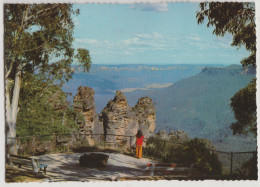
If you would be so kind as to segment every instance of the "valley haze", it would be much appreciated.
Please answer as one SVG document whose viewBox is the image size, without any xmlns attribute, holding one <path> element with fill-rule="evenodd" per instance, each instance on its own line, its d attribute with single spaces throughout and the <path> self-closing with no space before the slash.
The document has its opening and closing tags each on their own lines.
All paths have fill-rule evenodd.
<svg viewBox="0 0 260 187">
<path fill-rule="evenodd" d="M 93 88 L 95 92 L 94 96 L 97 113 L 100 113 L 109 100 L 113 99 L 117 90 L 121 90 L 126 96 L 130 106 L 134 106 L 140 97 L 148 96 L 152 98 L 156 108 L 157 121 L 156 122 L 156 132 L 163 129 L 168 131 L 173 130 L 184 130 L 191 137 L 198 137 L 207 138 L 215 143 L 223 150 L 235 149 L 239 150 L 246 145 L 250 145 L 253 149 L 255 147 L 254 138 L 250 137 L 246 137 L 234 136 L 229 126 L 235 119 L 231 108 L 229 105 L 231 97 L 240 89 L 247 85 L 254 76 L 255 78 L 255 72 L 244 71 L 241 65 L 221 65 L 217 64 L 208 65 L 200 64 L 196 65 L 186 64 L 159 65 L 131 64 L 109 65 L 101 65 L 93 64 L 89 72 L 85 73 L 78 71 L 74 74 L 72 79 L 64 85 L 63 90 L 73 94 L 67 99 L 71 102 L 76 94 L 78 86 L 85 86 Z"/>
</svg>

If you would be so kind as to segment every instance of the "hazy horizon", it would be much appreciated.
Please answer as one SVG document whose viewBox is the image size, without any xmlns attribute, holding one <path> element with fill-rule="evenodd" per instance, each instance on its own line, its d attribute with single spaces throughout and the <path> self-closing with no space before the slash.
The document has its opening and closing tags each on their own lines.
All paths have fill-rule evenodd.
<svg viewBox="0 0 260 187">
<path fill-rule="evenodd" d="M 143 63 L 93 63 L 90 65 L 102 65 L 106 66 L 115 65 L 142 65 L 146 66 L 157 65 L 165 66 L 178 65 L 176 66 L 183 65 L 192 65 L 196 66 L 207 65 L 220 66 L 224 66 L 237 65 L 242 66 L 239 62 L 238 64 L 234 63 L 224 63 L 220 64 L 216 63 L 200 63 L 202 64 L 198 63 L 197 64 L 187 63 L 147 63 L 141 62 Z"/>
</svg>

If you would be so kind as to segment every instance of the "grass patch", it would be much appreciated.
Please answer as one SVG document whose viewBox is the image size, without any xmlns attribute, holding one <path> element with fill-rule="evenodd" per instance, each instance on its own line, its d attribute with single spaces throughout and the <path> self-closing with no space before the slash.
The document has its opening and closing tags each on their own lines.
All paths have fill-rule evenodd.
<svg viewBox="0 0 260 187">
<path fill-rule="evenodd" d="M 33 171 L 30 171 L 26 169 L 19 169 L 16 167 L 6 167 L 6 172 L 5 179 L 7 183 L 20 182 L 42 182 L 43 180 L 43 179 L 47 178 L 47 177 L 40 174 L 39 173 L 36 177 Z"/>
</svg>

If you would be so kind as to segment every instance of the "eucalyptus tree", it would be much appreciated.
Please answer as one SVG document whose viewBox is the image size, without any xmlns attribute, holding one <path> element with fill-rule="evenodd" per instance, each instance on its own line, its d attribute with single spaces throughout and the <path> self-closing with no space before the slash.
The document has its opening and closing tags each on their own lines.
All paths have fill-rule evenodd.
<svg viewBox="0 0 260 187">
<path fill-rule="evenodd" d="M 16 154 L 14 138 L 16 137 L 16 126 L 17 114 L 19 110 L 18 105 L 21 85 L 27 83 L 22 81 L 24 76 L 29 74 L 34 75 L 36 74 L 41 75 L 47 80 L 51 80 L 61 84 L 70 79 L 76 67 L 81 67 L 84 71 L 89 70 L 91 63 L 91 59 L 89 53 L 86 49 L 79 49 L 75 50 L 72 45 L 73 39 L 73 33 L 74 25 L 72 15 L 79 15 L 79 10 L 74 10 L 72 4 L 4 4 L 4 52 L 5 84 L 5 98 L 6 120 L 7 151 Z"/>
<path fill-rule="evenodd" d="M 214 27 L 213 34 L 219 36 L 223 36 L 227 33 L 231 33 L 233 36 L 233 41 L 230 45 L 239 47 L 243 46 L 250 52 L 249 56 L 241 60 L 241 63 L 246 70 L 255 72 L 256 64 L 256 35 L 255 12 L 255 2 L 241 2 L 243 3 L 235 2 L 207 2 L 198 4 L 200 9 L 197 13 L 197 20 L 199 25 L 205 21 L 207 22 L 207 27 Z M 230 126 L 233 131 L 233 134 L 243 134 L 252 133 L 256 136 L 257 131 L 256 118 L 256 79 L 253 79 L 247 86 L 236 93 L 231 99 L 231 107 L 232 107 L 237 121 Z"/>
</svg>

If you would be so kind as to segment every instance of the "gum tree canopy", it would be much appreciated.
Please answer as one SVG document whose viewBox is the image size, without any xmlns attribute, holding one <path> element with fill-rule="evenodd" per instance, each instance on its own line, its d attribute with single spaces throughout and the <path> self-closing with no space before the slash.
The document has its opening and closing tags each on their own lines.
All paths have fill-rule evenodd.
<svg viewBox="0 0 260 187">
<path fill-rule="evenodd" d="M 89 52 L 85 49 L 79 49 L 75 50 L 72 46 L 73 38 L 73 30 L 74 26 L 72 18 L 72 14 L 78 15 L 80 10 L 73 10 L 72 5 L 70 4 L 4 4 L 4 57 L 5 79 L 5 92 L 6 126 L 7 146 L 7 152 L 17 154 L 14 146 L 16 134 L 16 124 L 17 114 L 19 110 L 18 104 L 20 91 L 23 81 L 23 76 L 30 74 L 33 75 L 40 75 L 44 76 L 46 80 L 50 80 L 55 81 L 61 84 L 70 79 L 76 67 L 82 67 L 84 71 L 89 70 L 91 63 Z"/>
<path fill-rule="evenodd" d="M 255 8 L 255 2 L 245 2 L 241 3 L 227 2 L 222 3 L 218 2 L 212 2 L 210 3 L 206 2 L 199 4 L 200 9 L 197 13 L 197 18 L 198 24 L 200 24 L 207 20 L 207 27 L 211 26 L 214 28 L 213 33 L 218 36 L 224 36 L 227 32 L 233 34 L 233 41 L 231 45 L 239 47 L 243 45 L 251 54 L 247 57 L 241 60 L 241 63 L 245 69 L 250 70 L 255 72 L 256 64 L 256 51 Z M 243 134 L 252 133 L 256 136 L 257 131 L 256 120 L 256 79 L 253 79 L 247 86 L 236 93 L 231 99 L 231 107 L 232 107 L 237 121 L 231 125 L 231 129 L 233 130 L 233 134 Z"/>
</svg>

